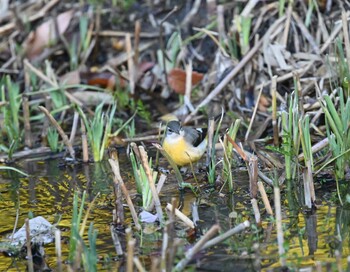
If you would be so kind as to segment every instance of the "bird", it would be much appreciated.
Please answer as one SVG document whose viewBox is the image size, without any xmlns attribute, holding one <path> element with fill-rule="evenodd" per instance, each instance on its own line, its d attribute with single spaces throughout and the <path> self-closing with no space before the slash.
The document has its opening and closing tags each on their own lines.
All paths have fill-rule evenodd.
<svg viewBox="0 0 350 272">
<path fill-rule="evenodd" d="M 162 145 L 164 149 L 174 162 L 179 166 L 184 166 L 197 161 L 202 157 L 206 150 L 208 140 L 207 139 L 207 129 L 195 128 L 187 127 L 183 127 L 179 121 L 174 120 L 169 122 L 168 121 L 165 137 Z"/>
</svg>

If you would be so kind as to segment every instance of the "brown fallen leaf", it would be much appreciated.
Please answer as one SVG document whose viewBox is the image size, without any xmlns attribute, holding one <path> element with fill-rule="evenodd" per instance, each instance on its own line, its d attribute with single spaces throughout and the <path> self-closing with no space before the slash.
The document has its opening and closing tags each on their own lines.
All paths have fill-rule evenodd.
<svg viewBox="0 0 350 272">
<path fill-rule="evenodd" d="M 83 72 L 85 73 L 80 73 L 81 78 L 83 83 L 94 86 L 100 86 L 101 88 L 105 88 L 109 90 L 114 90 L 116 85 L 121 87 L 122 88 L 126 87 L 127 81 L 119 75 L 115 75 L 109 72 Z"/>
<path fill-rule="evenodd" d="M 183 70 L 178 68 L 173 68 L 168 74 L 168 81 L 169 85 L 176 93 L 180 94 L 184 94 L 186 89 L 186 71 Z M 197 84 L 202 80 L 204 75 L 200 73 L 193 71 L 192 74 L 192 86 L 196 85 Z"/>
<path fill-rule="evenodd" d="M 55 28 L 55 23 L 54 19 L 50 19 L 39 26 L 35 31 L 31 31 L 26 39 L 23 44 L 27 57 L 31 60 L 41 54 L 45 47 L 56 41 L 58 38 Z M 58 30 L 59 34 L 63 34 L 66 31 L 73 16 L 73 9 L 65 12 L 58 15 L 57 18 L 57 22 Z"/>
<path fill-rule="evenodd" d="M 81 79 L 80 78 L 80 72 L 77 70 L 75 70 L 67 73 L 60 77 L 60 82 L 64 84 L 65 85 L 71 85 L 80 84 Z"/>
<path fill-rule="evenodd" d="M 263 94 L 262 94 L 260 98 L 258 107 L 259 111 L 263 112 L 267 112 L 268 108 L 269 106 L 270 108 L 270 104 L 271 104 L 268 98 Z"/>
</svg>

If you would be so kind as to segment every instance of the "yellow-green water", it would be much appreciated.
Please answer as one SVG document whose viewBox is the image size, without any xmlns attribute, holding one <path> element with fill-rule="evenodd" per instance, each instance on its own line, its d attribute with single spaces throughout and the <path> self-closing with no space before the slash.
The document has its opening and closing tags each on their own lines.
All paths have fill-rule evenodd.
<svg viewBox="0 0 350 272">
<path fill-rule="evenodd" d="M 28 179 L 11 172 L 0 172 L 0 234 L 2 239 L 11 234 L 16 220 L 16 211 L 20 212 L 17 228 L 21 227 L 31 211 L 36 216 L 42 215 L 52 224 L 60 216 L 58 226 L 62 232 L 62 249 L 63 259 L 67 261 L 69 235 L 74 191 L 82 192 L 86 189 L 88 203 L 100 192 L 89 218 L 89 222 L 94 222 L 94 227 L 98 230 L 97 249 L 100 259 L 98 271 L 116 271 L 124 268 L 123 259 L 117 259 L 110 232 L 114 202 L 112 178 L 108 163 L 71 165 L 63 165 L 57 160 L 42 162 L 28 162 L 17 165 L 32 174 Z M 325 192 L 320 188 L 318 196 L 320 205 L 314 214 L 303 213 L 301 208 L 297 206 L 295 210 L 289 211 L 288 197 L 283 197 L 283 217 L 287 264 L 292 268 L 296 268 L 315 266 L 317 262 L 331 263 L 331 270 L 335 269 L 335 249 L 339 250 L 342 256 L 340 260 L 344 269 L 347 267 L 346 258 L 349 254 L 349 236 L 350 212 L 330 204 L 329 198 L 336 189 L 329 189 Z M 267 271 L 280 266 L 279 262 L 275 223 L 264 212 L 263 204 L 259 201 L 262 214 L 262 223 L 260 227 L 256 226 L 197 256 L 192 265 L 199 270 L 222 271 Z M 213 193 L 203 192 L 200 200 L 199 211 L 202 231 L 205 231 L 218 221 L 223 231 L 247 219 L 254 223 L 254 218 L 249 198 L 246 174 L 240 174 L 236 179 L 235 193 L 233 199 Z M 144 233 L 142 244 L 137 246 L 137 252 L 143 265 L 149 269 L 152 257 L 159 257 L 162 240 L 162 232 L 153 232 L 149 234 Z M 25 271 L 26 261 L 0 256 L 0 271 Z M 161 195 L 162 204 L 170 202 L 171 197 L 179 198 L 180 194 L 173 180 L 169 178 Z M 45 246 L 45 261 L 50 268 L 56 269 L 56 257 L 54 243 Z M 132 194 L 136 193 L 131 177 L 128 164 L 122 165 L 122 174 L 126 183 Z M 197 199 L 190 191 L 185 191 L 183 212 L 190 216 L 190 204 Z M 180 223 L 177 227 L 177 234 L 185 236 Z M 132 223 L 126 207 L 126 223 Z M 233 210 L 238 216 L 230 219 Z M 190 245 L 183 239 L 185 249 Z M 138 198 L 133 198 L 136 204 Z M 270 201 L 274 196 L 270 195 Z"/>
</svg>

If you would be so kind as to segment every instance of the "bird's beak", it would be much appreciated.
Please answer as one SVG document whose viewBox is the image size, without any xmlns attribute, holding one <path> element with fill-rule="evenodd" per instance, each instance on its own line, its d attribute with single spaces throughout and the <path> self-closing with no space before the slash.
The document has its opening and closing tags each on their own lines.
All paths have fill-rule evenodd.
<svg viewBox="0 0 350 272">
<path fill-rule="evenodd" d="M 175 130 L 173 130 L 175 133 L 180 134 L 181 127 L 177 127 L 179 128 L 175 128 Z"/>
<path fill-rule="evenodd" d="M 168 124 L 168 128 L 172 131 L 177 134 L 180 134 L 181 128 L 181 124 L 179 122 L 175 121 L 170 121 Z"/>
</svg>

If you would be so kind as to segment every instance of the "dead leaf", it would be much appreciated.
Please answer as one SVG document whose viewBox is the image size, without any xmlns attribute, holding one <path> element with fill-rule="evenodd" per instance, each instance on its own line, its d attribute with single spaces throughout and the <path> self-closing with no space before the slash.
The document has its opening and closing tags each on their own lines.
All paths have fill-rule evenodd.
<svg viewBox="0 0 350 272">
<path fill-rule="evenodd" d="M 168 81 L 169 85 L 176 93 L 180 94 L 184 94 L 186 89 L 186 71 L 183 70 L 178 68 L 174 68 L 169 72 L 168 77 Z M 204 75 L 200 73 L 193 71 L 192 74 L 192 86 L 196 85 L 197 84 L 202 80 Z"/>
<path fill-rule="evenodd" d="M 75 70 L 67 73 L 60 77 L 60 80 L 62 84 L 67 85 L 71 85 L 80 84 L 80 72 L 77 70 Z"/>
<path fill-rule="evenodd" d="M 143 62 L 139 64 L 137 70 L 138 68 L 138 73 L 140 74 L 139 77 L 141 76 L 148 71 L 152 69 L 155 65 L 155 63 L 153 62 Z"/>
<path fill-rule="evenodd" d="M 50 19 L 42 24 L 34 31 L 30 32 L 27 38 L 24 43 L 25 51 L 26 51 L 26 55 L 30 60 L 36 57 L 41 54 L 45 47 L 56 41 L 57 41 L 58 37 L 55 28 L 55 23 L 54 19 Z M 65 12 L 58 15 L 57 18 L 57 22 L 58 30 L 59 34 L 63 34 L 66 31 L 73 16 L 73 9 Z"/>
<path fill-rule="evenodd" d="M 112 94 L 108 93 L 98 92 L 94 91 L 80 90 L 78 91 L 72 92 L 72 96 L 83 103 L 86 106 L 96 106 L 102 103 L 102 102 L 108 105 L 112 104 L 114 100 Z"/>
<path fill-rule="evenodd" d="M 260 98 L 258 107 L 259 111 L 263 112 L 267 112 L 268 108 L 269 106 L 270 108 L 270 102 L 268 98 L 263 94 L 262 94 Z"/>
<path fill-rule="evenodd" d="M 80 75 L 83 81 L 84 82 L 85 82 L 89 85 L 96 86 L 100 86 L 101 88 L 105 88 L 112 91 L 114 90 L 116 85 L 122 88 L 126 87 L 127 81 L 119 75 L 115 75 L 109 72 L 89 72 L 85 73 L 81 73 Z"/>
</svg>

